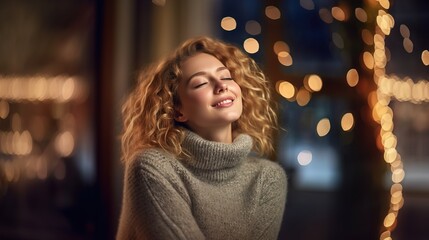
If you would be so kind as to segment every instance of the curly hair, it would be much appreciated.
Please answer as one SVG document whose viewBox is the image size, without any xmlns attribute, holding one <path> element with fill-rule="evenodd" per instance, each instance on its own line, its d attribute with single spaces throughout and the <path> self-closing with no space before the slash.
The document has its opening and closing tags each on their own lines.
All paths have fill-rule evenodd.
<svg viewBox="0 0 429 240">
<path fill-rule="evenodd" d="M 270 85 L 262 71 L 253 59 L 249 57 L 236 47 L 218 40 L 207 37 L 198 37 L 186 41 L 168 57 L 142 71 L 139 75 L 136 87 L 130 94 L 122 107 L 123 121 L 122 144 L 122 160 L 126 162 L 134 158 L 136 154 L 145 149 L 154 147 L 163 149 L 176 156 L 180 156 L 185 153 L 181 145 L 185 135 L 183 124 L 175 121 L 175 108 L 180 102 L 177 91 L 182 74 L 180 66 L 181 62 L 198 53 L 205 53 L 210 54 L 218 59 L 230 70 L 232 77 L 241 88 L 243 109 L 242 115 L 233 125 L 233 131 L 248 134 L 253 138 L 254 143 L 253 150 L 259 154 L 267 156 L 274 152 L 273 143 L 273 135 L 277 127 L 277 118 L 275 110 L 275 104 L 271 99 Z"/>
</svg>

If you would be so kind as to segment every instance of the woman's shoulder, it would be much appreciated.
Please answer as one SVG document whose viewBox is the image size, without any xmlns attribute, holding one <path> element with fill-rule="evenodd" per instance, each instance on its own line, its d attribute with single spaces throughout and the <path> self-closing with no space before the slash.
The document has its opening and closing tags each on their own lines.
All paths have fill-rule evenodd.
<svg viewBox="0 0 429 240">
<path fill-rule="evenodd" d="M 260 173 L 264 175 L 268 175 L 268 177 L 272 177 L 278 179 L 286 178 L 286 174 L 284 169 L 279 162 L 274 161 L 263 158 L 257 157 L 250 157 L 246 163 L 248 165 L 252 168 L 257 169 Z"/>
<path fill-rule="evenodd" d="M 135 170 L 137 169 L 151 172 L 154 171 L 161 172 L 165 172 L 172 171 L 172 162 L 177 161 L 175 157 L 171 154 L 162 149 L 156 148 L 149 148 L 143 150 L 137 154 L 134 158 L 128 165 L 128 167 Z"/>
</svg>

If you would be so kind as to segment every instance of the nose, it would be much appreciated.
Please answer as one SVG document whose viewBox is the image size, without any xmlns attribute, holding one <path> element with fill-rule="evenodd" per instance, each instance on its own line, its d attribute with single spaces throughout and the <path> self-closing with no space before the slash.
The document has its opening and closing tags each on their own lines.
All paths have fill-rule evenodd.
<svg viewBox="0 0 429 240">
<path fill-rule="evenodd" d="M 228 87 L 227 84 L 221 82 L 217 82 L 219 83 L 216 83 L 215 89 L 215 93 L 218 94 L 228 91 Z"/>
</svg>

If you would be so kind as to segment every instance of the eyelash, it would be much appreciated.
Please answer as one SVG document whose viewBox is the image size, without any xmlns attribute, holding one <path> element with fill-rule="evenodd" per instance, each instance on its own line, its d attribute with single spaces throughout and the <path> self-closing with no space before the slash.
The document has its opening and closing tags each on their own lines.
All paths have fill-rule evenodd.
<svg viewBox="0 0 429 240">
<path fill-rule="evenodd" d="M 194 87 L 195 89 L 200 87 L 206 84 L 208 82 L 204 82 L 204 83 L 199 84 Z"/>
<path fill-rule="evenodd" d="M 199 84 L 194 87 L 195 89 L 200 87 L 208 83 L 206 82 Z M 221 78 L 221 80 L 233 80 L 233 78 L 229 77 L 225 78 Z"/>
</svg>

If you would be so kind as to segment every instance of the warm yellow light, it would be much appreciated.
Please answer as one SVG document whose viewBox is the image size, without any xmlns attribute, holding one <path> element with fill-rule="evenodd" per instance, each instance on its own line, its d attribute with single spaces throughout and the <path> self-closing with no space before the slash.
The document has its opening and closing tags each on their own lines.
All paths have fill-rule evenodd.
<svg viewBox="0 0 429 240">
<path fill-rule="evenodd" d="M 6 101 L 0 100 L 0 118 L 2 119 L 6 119 L 8 117 L 9 113 L 9 103 Z"/>
<path fill-rule="evenodd" d="M 367 29 L 363 29 L 361 35 L 362 35 L 362 39 L 365 44 L 368 45 L 373 45 L 374 43 L 374 37 L 372 33 Z"/>
<path fill-rule="evenodd" d="M 293 64 L 293 60 L 291 56 L 288 52 L 284 51 L 282 51 L 278 53 L 278 60 L 282 65 L 287 66 L 291 66 Z"/>
<path fill-rule="evenodd" d="M 405 176 L 405 173 L 403 169 L 395 169 L 397 170 L 393 171 L 392 176 L 392 182 L 397 183 L 398 183 L 402 182 Z"/>
<path fill-rule="evenodd" d="M 229 16 L 222 18 L 221 23 L 221 27 L 226 31 L 230 31 L 235 30 L 237 25 L 236 20 L 232 17 Z"/>
<path fill-rule="evenodd" d="M 361 8 L 356 8 L 355 11 L 355 15 L 358 20 L 362 22 L 367 22 L 367 14 L 365 10 Z"/>
<path fill-rule="evenodd" d="M 68 78 L 64 83 L 62 89 L 62 98 L 67 101 L 68 100 L 72 97 L 75 91 L 75 82 L 73 78 Z"/>
<path fill-rule="evenodd" d="M 256 39 L 252 38 L 249 38 L 244 41 L 243 46 L 246 52 L 253 54 L 259 51 L 259 43 Z"/>
<path fill-rule="evenodd" d="M 359 80 L 359 75 L 356 69 L 353 68 L 351 69 L 347 72 L 346 78 L 347 82 L 350 87 L 354 87 L 358 84 Z"/>
<path fill-rule="evenodd" d="M 304 150 L 300 152 L 297 157 L 298 163 L 303 166 L 305 166 L 311 163 L 312 159 L 312 155 L 311 151 L 305 150 Z"/>
<path fill-rule="evenodd" d="M 288 44 L 283 41 L 278 41 L 274 43 L 273 48 L 273 49 L 276 54 L 280 54 L 279 53 L 284 51 L 285 52 L 290 52 L 290 48 L 289 48 Z"/>
<path fill-rule="evenodd" d="M 333 7 L 331 10 L 331 11 L 333 18 L 334 18 L 339 21 L 345 21 L 346 19 L 346 14 L 342 8 L 338 7 Z"/>
<path fill-rule="evenodd" d="M 367 69 L 373 69 L 374 67 L 374 60 L 373 55 L 369 52 L 364 52 L 363 55 L 363 60 L 364 64 Z"/>
<path fill-rule="evenodd" d="M 269 18 L 273 20 L 276 20 L 280 18 L 281 17 L 281 13 L 279 9 L 277 7 L 273 6 L 267 6 L 265 9 L 265 15 Z"/>
<path fill-rule="evenodd" d="M 386 148 L 396 148 L 397 142 L 396 136 L 392 134 L 392 135 L 388 137 L 383 140 L 383 144 L 385 147 Z"/>
<path fill-rule="evenodd" d="M 429 65 L 429 52 L 428 50 L 424 50 L 421 55 L 421 59 L 424 65 L 427 66 Z"/>
<path fill-rule="evenodd" d="M 387 228 L 393 225 L 396 219 L 396 215 L 394 213 L 391 213 L 387 214 L 387 215 L 384 220 L 384 226 Z"/>
<path fill-rule="evenodd" d="M 410 31 L 408 27 L 409 26 L 404 25 L 406 24 L 401 24 L 400 27 L 400 32 L 403 38 L 410 38 Z"/>
<path fill-rule="evenodd" d="M 391 233 L 390 231 L 387 231 L 383 232 L 380 236 L 380 240 L 388 240 L 389 237 L 390 239 Z"/>
<path fill-rule="evenodd" d="M 397 149 L 392 148 L 391 149 L 387 149 L 384 154 L 385 161 L 388 163 L 391 163 L 395 161 L 398 155 L 397 151 L 395 150 Z"/>
<path fill-rule="evenodd" d="M 380 10 L 381 13 L 376 17 L 376 20 L 377 24 L 382 32 L 386 35 L 389 35 L 391 30 L 391 28 L 393 28 L 395 22 L 393 18 L 390 14 L 385 13 L 384 11 Z"/>
<path fill-rule="evenodd" d="M 56 137 L 55 142 L 55 146 L 57 151 L 60 155 L 64 157 L 68 156 L 73 152 L 74 148 L 74 138 L 70 131 L 66 131 L 62 133 L 61 133 Z"/>
<path fill-rule="evenodd" d="M 329 24 L 333 22 L 333 18 L 331 14 L 331 11 L 325 8 L 321 8 L 319 11 L 319 15 L 322 21 L 324 21 L 324 22 Z"/>
<path fill-rule="evenodd" d="M 323 84 L 322 80 L 319 75 L 313 74 L 309 76 L 303 80 L 306 81 L 308 84 L 309 90 L 316 92 L 320 91 L 322 88 Z M 307 85 L 306 83 L 305 85 Z"/>
<path fill-rule="evenodd" d="M 396 183 L 391 186 L 391 190 L 390 191 L 392 195 L 394 192 L 401 191 L 403 190 L 403 188 L 401 184 Z"/>
<path fill-rule="evenodd" d="M 331 127 L 329 119 L 325 118 L 322 118 L 318 123 L 316 128 L 317 134 L 321 137 L 326 136 L 329 132 Z"/>
<path fill-rule="evenodd" d="M 384 37 L 382 35 L 378 34 L 374 34 L 374 42 L 376 49 L 385 49 L 385 44 Z"/>
<path fill-rule="evenodd" d="M 294 97 L 295 95 L 295 88 L 290 82 L 284 81 L 278 81 L 277 84 L 277 89 L 278 93 L 287 99 L 290 99 Z"/>
<path fill-rule="evenodd" d="M 246 32 L 252 35 L 257 35 L 261 33 L 261 26 L 258 21 L 251 20 L 246 23 L 245 28 Z"/>
<path fill-rule="evenodd" d="M 406 52 L 411 53 L 413 52 L 413 42 L 408 38 L 404 38 L 403 42 L 403 46 Z"/>
<path fill-rule="evenodd" d="M 389 0 L 378 0 L 379 3 L 383 8 L 388 9 L 390 8 L 390 4 Z"/>
<path fill-rule="evenodd" d="M 352 113 L 347 113 L 343 115 L 341 121 L 341 126 L 344 131 L 349 131 L 353 128 L 354 124 L 354 118 Z"/>
<path fill-rule="evenodd" d="M 394 204 L 399 204 L 401 201 L 403 197 L 402 198 L 402 193 L 401 191 L 398 191 L 394 192 L 391 196 L 391 203 Z"/>
<path fill-rule="evenodd" d="M 296 98 L 297 103 L 299 106 L 303 106 L 307 105 L 311 98 L 311 94 L 305 88 L 301 88 L 297 93 Z"/>
</svg>

